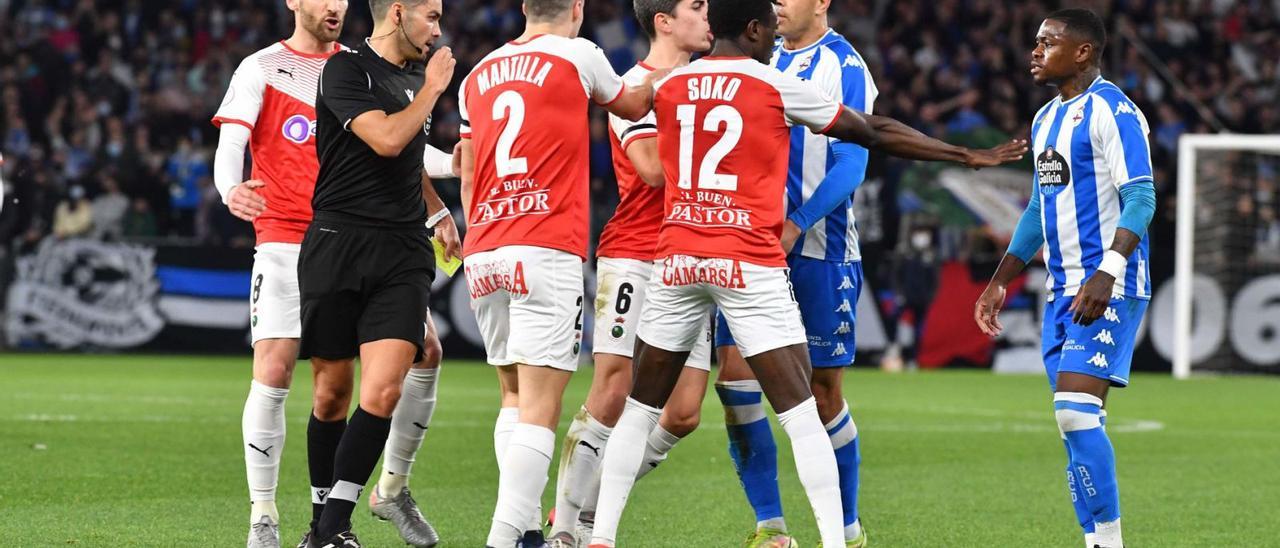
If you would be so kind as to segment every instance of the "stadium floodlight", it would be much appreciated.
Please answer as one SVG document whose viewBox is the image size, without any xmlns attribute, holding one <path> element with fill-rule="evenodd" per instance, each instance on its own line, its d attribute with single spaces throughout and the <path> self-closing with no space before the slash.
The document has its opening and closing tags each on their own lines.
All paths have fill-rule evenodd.
<svg viewBox="0 0 1280 548">
<path fill-rule="evenodd" d="M 1277 214 L 1276 186 L 1280 181 L 1280 135 L 1188 134 L 1180 138 L 1178 152 L 1173 373 L 1176 378 L 1188 378 L 1194 369 L 1226 371 L 1262 371 L 1280 364 L 1280 233 L 1280 221 Z"/>
</svg>

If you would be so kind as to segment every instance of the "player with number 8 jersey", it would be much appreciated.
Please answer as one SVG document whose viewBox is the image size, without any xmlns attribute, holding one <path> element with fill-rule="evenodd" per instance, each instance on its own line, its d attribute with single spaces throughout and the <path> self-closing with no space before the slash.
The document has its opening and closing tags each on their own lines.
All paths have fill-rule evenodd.
<svg viewBox="0 0 1280 548">
<path fill-rule="evenodd" d="M 465 270 L 474 312 L 483 337 L 489 364 L 498 368 L 503 407 L 495 427 L 495 449 L 500 465 L 499 495 L 486 545 L 511 546 L 542 518 L 536 504 L 547 480 L 564 389 L 579 360 L 584 299 L 582 266 L 587 250 L 589 167 L 588 106 L 593 101 L 612 113 L 635 121 L 652 108 L 652 79 L 629 88 L 612 69 L 602 51 L 591 42 L 576 37 L 584 16 L 582 0 L 526 0 L 523 7 L 528 19 L 524 34 L 484 57 L 462 83 L 460 93 L 463 198 L 469 226 L 464 243 Z"/>
</svg>

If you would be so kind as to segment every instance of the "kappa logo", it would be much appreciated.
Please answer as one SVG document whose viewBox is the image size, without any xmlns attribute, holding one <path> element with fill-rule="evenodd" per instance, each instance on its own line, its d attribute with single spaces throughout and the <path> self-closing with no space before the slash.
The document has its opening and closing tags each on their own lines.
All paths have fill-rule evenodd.
<svg viewBox="0 0 1280 548">
<path fill-rule="evenodd" d="M 1090 364 L 1103 369 L 1109 367 L 1109 364 L 1104 353 L 1098 352 L 1086 362 Z"/>
<path fill-rule="evenodd" d="M 830 356 L 842 356 L 847 354 L 846 346 L 842 343 L 837 343 L 835 348 Z"/>
<path fill-rule="evenodd" d="M 1108 321 L 1115 323 L 1120 323 L 1120 320 L 1116 311 L 1114 307 L 1108 307 L 1104 313 L 1104 318 Z"/>
<path fill-rule="evenodd" d="M 843 64 L 844 67 L 861 67 L 863 66 L 860 60 L 854 55 L 850 54 L 845 57 Z"/>
<path fill-rule="evenodd" d="M 1116 109 L 1114 113 L 1115 116 L 1119 116 L 1123 114 L 1127 114 L 1136 116 L 1137 113 L 1135 109 L 1132 104 L 1126 101 L 1121 101 L 1123 102 L 1118 103 Z"/>
<path fill-rule="evenodd" d="M 844 299 L 841 304 L 835 310 L 835 312 L 840 312 L 847 313 L 852 311 L 852 308 L 848 299 Z"/>
<path fill-rule="evenodd" d="M 851 332 L 851 327 L 850 323 L 846 321 L 842 321 L 838 327 L 835 330 L 833 334 L 836 335 L 840 335 L 847 334 Z"/>
<path fill-rule="evenodd" d="M 853 285 L 850 276 L 844 276 L 842 282 L 837 288 L 837 290 L 848 290 L 853 289 Z"/>
<path fill-rule="evenodd" d="M 1115 346 L 1114 340 L 1112 335 L 1110 331 L 1106 329 L 1102 329 L 1092 340 L 1094 341 L 1103 343 L 1111 346 Z"/>
</svg>

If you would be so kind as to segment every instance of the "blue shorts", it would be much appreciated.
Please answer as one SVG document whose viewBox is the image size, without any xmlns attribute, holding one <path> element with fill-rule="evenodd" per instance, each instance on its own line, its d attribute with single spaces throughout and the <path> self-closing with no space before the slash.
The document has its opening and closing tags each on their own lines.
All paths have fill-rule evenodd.
<svg viewBox="0 0 1280 548">
<path fill-rule="evenodd" d="M 1047 303 L 1042 330 L 1042 350 L 1044 363 L 1051 388 L 1055 388 L 1058 374 L 1064 372 L 1076 373 L 1109 380 L 1113 386 L 1123 387 L 1128 385 L 1132 358 L 1137 332 L 1149 303 L 1148 300 L 1114 297 L 1104 314 L 1087 327 L 1074 323 L 1069 309 L 1073 298 L 1064 296 Z"/>
<path fill-rule="evenodd" d="M 837 368 L 852 365 L 855 349 L 855 317 L 857 301 L 863 284 L 863 271 L 860 262 L 839 263 L 791 255 L 788 260 L 793 291 L 800 310 L 808 341 L 808 347 L 812 366 L 818 368 Z M 717 312 L 715 347 L 736 345 L 723 316 Z"/>
</svg>

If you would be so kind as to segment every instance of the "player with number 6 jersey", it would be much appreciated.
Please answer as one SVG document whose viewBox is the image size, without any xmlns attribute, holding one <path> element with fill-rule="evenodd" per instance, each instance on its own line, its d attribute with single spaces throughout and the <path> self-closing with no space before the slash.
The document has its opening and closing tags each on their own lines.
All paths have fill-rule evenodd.
<svg viewBox="0 0 1280 548">
<path fill-rule="evenodd" d="M 973 167 L 992 166 L 1021 158 L 1027 146 L 1019 140 L 985 151 L 973 151 L 931 139 L 892 119 L 855 112 L 826 96 L 816 85 L 769 68 L 778 20 L 770 0 L 716 0 L 709 4 L 709 23 L 716 42 L 710 54 L 658 81 L 654 102 L 658 151 L 666 177 L 665 215 L 659 238 L 659 263 L 649 280 L 636 351 L 635 386 L 606 448 L 592 546 L 615 546 L 621 514 L 643 456 L 643 441 L 653 431 L 704 324 L 718 305 L 737 338 L 741 352 L 751 366 L 792 442 L 797 471 L 812 506 L 824 547 L 844 546 L 845 539 L 836 460 L 808 382 L 809 362 L 805 333 L 789 280 L 781 237 L 789 156 L 777 153 L 787 149 L 793 125 L 906 158 L 958 162 Z"/>
<path fill-rule="evenodd" d="M 528 20 L 524 34 L 484 57 L 462 83 L 460 94 L 463 198 L 469 226 L 464 243 L 465 269 L 474 311 L 484 340 L 488 363 L 497 367 L 503 407 L 495 426 L 495 448 L 500 464 L 499 494 L 487 545 L 510 547 L 528 531 L 540 533 L 541 514 L 536 504 L 545 486 L 565 387 L 579 360 L 584 299 L 582 266 L 587 250 L 589 167 L 588 105 L 591 101 L 626 119 L 640 119 L 652 106 L 652 77 L 642 85 L 629 88 L 612 69 L 602 51 L 591 42 L 576 37 L 583 20 L 583 0 L 526 0 L 523 5 Z"/>
</svg>

